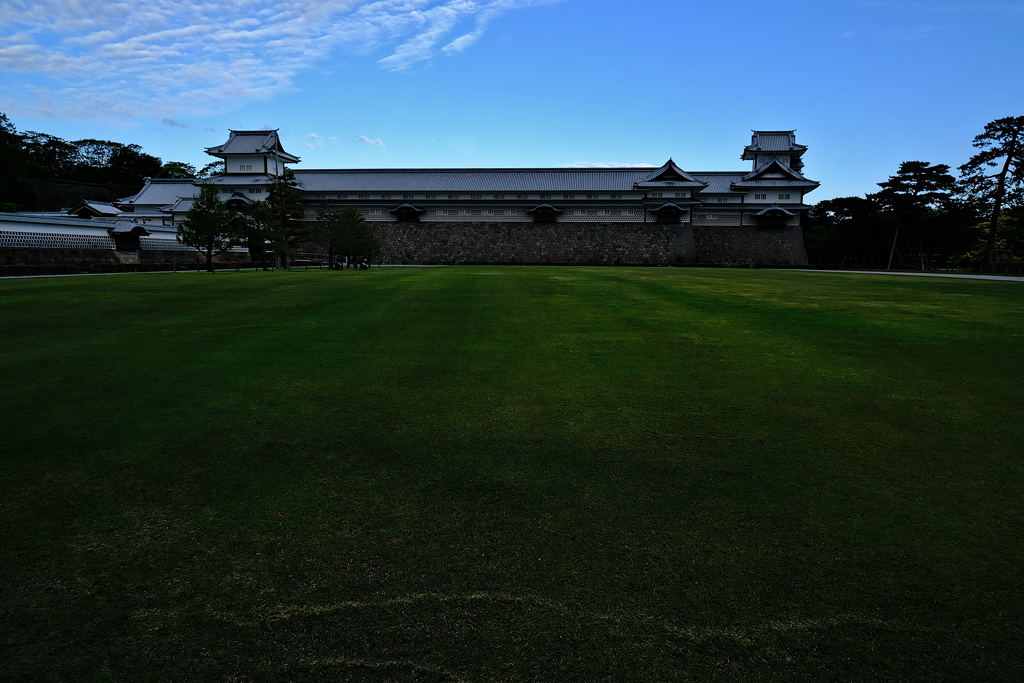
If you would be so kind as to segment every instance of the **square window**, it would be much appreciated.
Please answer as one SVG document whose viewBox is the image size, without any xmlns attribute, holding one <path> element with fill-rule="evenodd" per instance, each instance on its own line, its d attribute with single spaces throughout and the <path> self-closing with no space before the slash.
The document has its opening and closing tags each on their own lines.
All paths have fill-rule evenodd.
<svg viewBox="0 0 1024 683">
<path fill-rule="evenodd" d="M 782 200 L 786 200 L 790 199 L 790 194 L 779 194 L 779 199 Z"/>
<path fill-rule="evenodd" d="M 567 200 L 571 200 L 575 198 L 575 195 L 568 194 L 564 194 L 566 195 L 563 195 L 563 199 Z"/>
</svg>

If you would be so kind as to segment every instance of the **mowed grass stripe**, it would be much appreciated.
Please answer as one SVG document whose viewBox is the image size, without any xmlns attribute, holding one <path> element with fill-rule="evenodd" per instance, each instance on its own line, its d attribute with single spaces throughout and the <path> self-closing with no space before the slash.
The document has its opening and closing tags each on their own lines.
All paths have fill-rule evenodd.
<svg viewBox="0 0 1024 683">
<path fill-rule="evenodd" d="M 446 680 L 1014 680 L 1021 674 L 1021 387 L 1022 294 L 1012 283 L 912 280 L 736 270 L 466 267 L 335 272 L 181 274 L 0 282 L 0 366 L 5 382 L 0 492 L 3 666 L 13 679 Z"/>
</svg>

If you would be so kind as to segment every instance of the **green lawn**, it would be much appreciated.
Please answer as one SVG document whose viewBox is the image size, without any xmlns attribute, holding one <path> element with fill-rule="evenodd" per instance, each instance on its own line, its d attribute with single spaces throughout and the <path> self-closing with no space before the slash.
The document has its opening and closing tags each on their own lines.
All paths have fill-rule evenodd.
<svg viewBox="0 0 1024 683">
<path fill-rule="evenodd" d="M 660 681 L 664 680 L 1017 681 L 1024 677 L 1024 427 L 1024 287 L 1023 283 L 752 270 L 452 267 L 333 272 L 182 273 L 0 281 L 0 679 L 14 681 Z"/>
</svg>

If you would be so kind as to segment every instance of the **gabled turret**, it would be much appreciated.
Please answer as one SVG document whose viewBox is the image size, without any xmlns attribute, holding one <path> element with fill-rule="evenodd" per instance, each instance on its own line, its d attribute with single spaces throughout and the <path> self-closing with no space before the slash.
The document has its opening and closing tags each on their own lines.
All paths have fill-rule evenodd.
<svg viewBox="0 0 1024 683">
<path fill-rule="evenodd" d="M 269 174 L 275 176 L 283 175 L 286 163 L 298 163 L 301 159 L 286 152 L 281 145 L 277 129 L 272 130 L 242 131 L 231 130 L 228 140 L 223 144 L 205 149 L 208 154 L 225 160 L 225 175 L 246 174 Z"/>
<path fill-rule="evenodd" d="M 682 169 L 670 158 L 663 166 L 646 176 L 641 180 L 634 183 L 634 187 L 638 189 L 687 188 L 696 189 L 706 187 L 707 183 L 698 180 Z"/>
<path fill-rule="evenodd" d="M 801 158 L 808 148 L 795 142 L 795 130 L 789 131 L 752 131 L 752 143 L 745 147 L 741 159 L 754 162 L 751 170 L 755 170 L 772 159 L 776 158 L 794 170 L 799 171 L 804 167 Z"/>
</svg>

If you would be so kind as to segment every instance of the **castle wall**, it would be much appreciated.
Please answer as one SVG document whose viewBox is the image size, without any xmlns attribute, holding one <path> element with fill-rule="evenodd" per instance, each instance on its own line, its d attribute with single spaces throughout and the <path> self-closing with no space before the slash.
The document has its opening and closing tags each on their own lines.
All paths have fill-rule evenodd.
<svg viewBox="0 0 1024 683">
<path fill-rule="evenodd" d="M 749 226 L 692 227 L 688 224 L 627 223 L 500 223 L 459 221 L 421 223 L 371 222 L 382 248 L 380 259 L 386 263 L 432 264 L 485 263 L 604 265 L 665 265 L 679 263 L 697 263 L 721 265 L 797 265 L 807 263 L 800 226 L 771 229 Z"/>
<path fill-rule="evenodd" d="M 185 251 L 163 251 L 159 250 L 119 251 L 112 249 L 94 249 L 14 247 L 0 247 L 0 265 L 62 265 L 87 267 L 93 264 L 144 263 L 178 263 L 205 262 L 205 258 L 197 250 Z M 224 252 L 213 259 L 217 262 L 226 262 L 247 261 L 249 257 L 248 251 L 234 252 Z"/>
<path fill-rule="evenodd" d="M 745 225 L 717 225 L 713 227 L 699 225 L 694 227 L 693 236 L 700 263 L 732 266 L 753 265 L 771 265 L 775 266 L 804 265 L 808 263 L 803 240 L 802 229 L 798 224 L 779 228 L 767 228 Z"/>
</svg>

